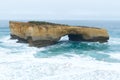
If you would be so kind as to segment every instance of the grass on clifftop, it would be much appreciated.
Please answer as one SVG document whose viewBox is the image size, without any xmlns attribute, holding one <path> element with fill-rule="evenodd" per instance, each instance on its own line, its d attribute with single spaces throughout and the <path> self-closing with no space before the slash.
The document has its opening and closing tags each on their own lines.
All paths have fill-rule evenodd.
<svg viewBox="0 0 120 80">
<path fill-rule="evenodd" d="M 30 23 L 38 25 L 59 25 L 63 26 L 67 26 L 69 25 L 62 24 L 58 24 L 49 22 L 41 21 L 30 21 L 27 23 Z"/>
</svg>

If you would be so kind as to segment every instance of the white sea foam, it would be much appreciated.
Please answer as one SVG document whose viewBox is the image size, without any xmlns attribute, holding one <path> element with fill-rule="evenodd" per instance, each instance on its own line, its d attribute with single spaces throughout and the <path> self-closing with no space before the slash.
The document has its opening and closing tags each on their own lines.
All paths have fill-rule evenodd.
<svg viewBox="0 0 120 80">
<path fill-rule="evenodd" d="M 67 35 L 62 37 L 61 37 L 60 41 L 67 41 L 69 39 Z"/>
<path fill-rule="evenodd" d="M 119 80 L 120 78 L 120 69 L 119 71 L 120 64 L 118 63 L 109 63 L 97 61 L 88 57 L 86 57 L 74 55 L 73 57 L 69 58 L 62 56 L 53 57 L 49 58 L 41 58 L 37 59 L 33 57 L 29 59 L 28 57 L 17 56 L 11 57 L 13 58 L 15 57 L 19 60 L 12 62 L 4 63 L 0 63 L 0 79 L 3 80 L 57 80 L 55 79 L 60 80 Z M 20 59 L 23 58 L 23 60 Z"/>
<path fill-rule="evenodd" d="M 56 56 L 45 58 L 35 58 L 34 55 L 35 54 L 39 52 L 39 53 L 43 53 L 40 51 L 43 51 L 47 49 L 48 48 L 40 48 L 40 49 L 33 47 L 28 47 L 28 45 L 26 44 L 20 44 L 15 42 L 17 41 L 13 40 L 10 40 L 9 37 L 1 38 L 4 40 L 0 40 L 0 41 L 2 45 L 7 45 L 4 47 L 0 47 L 0 80 L 120 80 L 120 63 L 110 63 L 102 61 L 98 61 L 93 58 L 88 56 L 79 55 L 72 53 L 74 52 L 69 52 L 71 56 L 72 57 L 67 57 L 63 55 Z M 118 55 L 116 52 L 116 56 L 114 55 L 113 57 L 112 53 L 110 54 L 112 58 L 118 58 L 119 52 L 118 51 Z M 12 48 L 4 48 L 6 47 L 14 47 Z M 66 54 L 68 54 L 67 52 Z"/>
<path fill-rule="evenodd" d="M 15 39 L 12 39 L 11 41 L 10 36 L 7 36 L 5 37 L 0 38 L 0 42 L 3 42 L 1 43 L 5 45 L 8 46 L 6 45 L 10 46 L 14 46 L 23 45 L 19 43 L 15 43 L 19 40 Z"/>
<path fill-rule="evenodd" d="M 0 39 L 1 44 L 0 42 L 1 46 L 0 47 L 0 56 L 1 60 L 0 58 L 0 63 L 7 62 L 11 62 L 18 61 L 30 58 L 31 58 L 35 57 L 32 55 L 34 54 L 38 51 L 40 51 L 44 50 L 44 48 L 40 48 L 40 49 L 33 47 L 28 47 L 28 44 L 16 43 L 17 40 L 12 40 L 11 41 L 10 36 L 6 36 L 8 37 L 4 37 Z M 2 46 L 4 47 L 1 47 Z"/>
<path fill-rule="evenodd" d="M 114 45 L 120 45 L 120 38 L 110 38 L 109 43 L 109 44 Z"/>
<path fill-rule="evenodd" d="M 113 52 L 108 54 L 111 56 L 109 57 L 120 60 L 120 52 Z"/>
</svg>

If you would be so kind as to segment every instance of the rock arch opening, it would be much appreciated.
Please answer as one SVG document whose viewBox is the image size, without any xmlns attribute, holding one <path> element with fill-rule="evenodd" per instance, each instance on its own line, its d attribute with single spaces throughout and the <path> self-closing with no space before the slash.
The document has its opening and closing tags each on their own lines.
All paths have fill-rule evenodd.
<svg viewBox="0 0 120 80">
<path fill-rule="evenodd" d="M 58 41 L 85 41 L 85 38 L 84 40 L 83 35 L 79 34 L 68 34 L 64 36 L 61 36 L 60 40 Z"/>
<path fill-rule="evenodd" d="M 84 41 L 83 35 L 79 34 L 68 34 L 69 40 L 72 41 Z"/>
<path fill-rule="evenodd" d="M 68 35 L 64 35 L 66 36 L 61 36 L 60 40 L 58 41 L 68 41 L 69 39 Z"/>
</svg>

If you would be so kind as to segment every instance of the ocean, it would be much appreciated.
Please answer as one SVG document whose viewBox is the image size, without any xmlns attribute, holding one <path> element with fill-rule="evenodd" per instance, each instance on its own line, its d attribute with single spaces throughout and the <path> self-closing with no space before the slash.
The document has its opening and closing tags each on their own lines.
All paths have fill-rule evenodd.
<svg viewBox="0 0 120 80">
<path fill-rule="evenodd" d="M 68 41 L 68 37 L 66 36 L 62 37 L 59 42 L 57 44 L 45 47 L 38 48 L 34 47 L 29 47 L 29 45 L 24 43 L 16 43 L 17 40 L 11 40 L 10 38 L 9 21 L 1 20 L 0 23 L 0 80 L 120 80 L 120 29 L 120 21 L 99 21 L 91 20 L 93 21 L 87 20 L 54 20 L 49 22 L 51 22 L 79 26 L 77 25 L 85 26 L 98 27 L 107 29 L 108 33 L 109 33 L 110 37 L 109 41 L 107 43 L 89 42 L 78 42 Z"/>
</svg>

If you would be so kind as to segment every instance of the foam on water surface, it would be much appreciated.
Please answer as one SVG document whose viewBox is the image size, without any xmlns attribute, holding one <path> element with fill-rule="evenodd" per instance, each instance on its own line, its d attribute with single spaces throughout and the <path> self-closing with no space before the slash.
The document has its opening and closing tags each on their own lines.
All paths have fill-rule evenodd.
<svg viewBox="0 0 120 80">
<path fill-rule="evenodd" d="M 111 36 L 109 42 L 103 44 L 91 42 L 92 43 L 84 42 L 80 42 L 82 43 L 76 42 L 68 41 L 68 36 L 66 36 L 62 37 L 58 44 L 57 44 L 50 46 L 39 48 L 31 47 L 27 44 L 20 43 L 16 43 L 17 40 L 11 40 L 9 35 L 9 31 L 7 27 L 2 27 L 2 30 L 0 27 L 0 80 L 120 80 L 120 58 L 119 60 L 120 54 L 120 39 L 119 35 L 114 35 L 120 33 L 118 32 L 116 33 L 114 28 L 109 29 L 111 28 L 107 27 L 110 32 Z M 91 24 L 91 22 L 88 24 L 87 25 Z"/>
<path fill-rule="evenodd" d="M 23 61 L 22 59 L 21 61 L 21 57 L 17 56 L 14 56 L 19 59 L 17 60 L 12 62 L 2 63 L 0 65 L 0 76 L 1 80 L 57 80 L 55 79 L 62 80 L 64 79 L 69 80 L 97 80 L 109 80 L 107 79 L 114 80 L 119 80 L 120 78 L 120 69 L 119 71 L 120 64 L 118 63 L 109 63 L 101 61 L 97 61 L 91 58 L 87 57 L 80 56 L 74 55 L 73 55 L 74 57 L 69 58 L 62 56 L 53 57 L 49 58 L 42 58 L 36 59 L 32 57 L 31 59 L 25 59 L 28 57 L 24 57 Z"/>
<path fill-rule="evenodd" d="M 43 57 L 45 58 L 39 57 L 41 58 L 37 57 L 37 58 L 33 55 L 38 54 L 44 54 L 41 52 L 49 50 L 48 51 L 48 53 L 46 52 L 47 55 L 52 47 L 53 48 L 56 46 L 60 49 L 62 47 L 68 47 L 68 46 L 64 44 L 69 44 L 67 43 L 63 43 L 59 46 L 57 45 L 51 46 L 44 48 L 46 47 L 40 48 L 30 47 L 29 48 L 27 44 L 24 44 L 16 43 L 16 40 L 12 40 L 8 39 L 11 37 L 7 36 L 9 37 L 5 37 L 0 40 L 1 41 L 1 45 L 6 45 L 0 48 L 0 79 L 3 80 L 57 80 L 80 80 L 119 80 L 120 78 L 120 73 L 119 66 L 120 68 L 120 63 L 112 63 L 101 61 L 99 61 L 89 55 L 85 56 L 86 55 L 79 55 L 74 52 L 77 52 L 73 50 L 72 52 L 67 52 L 63 54 L 58 55 L 49 57 Z M 99 52 L 97 53 L 104 54 L 104 52 L 103 52 Z M 91 46 L 91 44 L 88 44 L 88 46 Z M 53 50 L 51 51 L 55 52 Z M 84 45 L 87 43 L 83 44 Z M 71 45 L 70 43 L 69 46 Z M 93 42 L 92 44 L 94 44 Z"/>
</svg>

